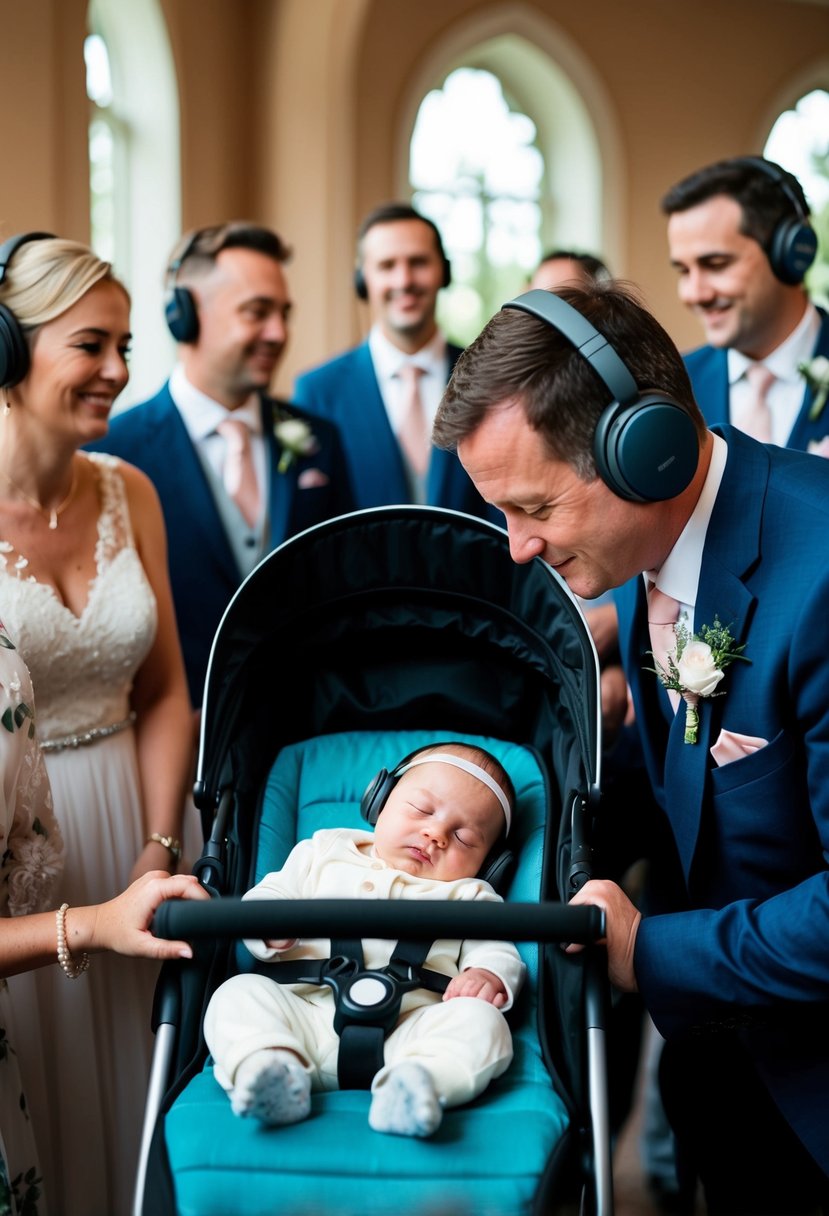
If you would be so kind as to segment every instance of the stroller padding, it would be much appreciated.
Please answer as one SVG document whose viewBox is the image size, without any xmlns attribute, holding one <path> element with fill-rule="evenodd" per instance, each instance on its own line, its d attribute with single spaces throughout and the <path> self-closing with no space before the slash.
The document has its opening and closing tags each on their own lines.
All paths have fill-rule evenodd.
<svg viewBox="0 0 829 1216">
<path fill-rule="evenodd" d="M 532 1211 L 542 1177 L 567 1136 L 568 1112 L 552 1078 L 538 1016 L 539 945 L 518 944 L 528 968 L 527 984 L 510 1018 L 516 1054 L 510 1069 L 473 1103 L 448 1111 L 438 1132 L 427 1141 L 377 1134 L 368 1127 L 369 1094 L 359 1091 L 314 1093 L 309 1120 L 274 1130 L 232 1115 L 229 1100 L 214 1079 L 210 1060 L 177 1098 L 165 1117 L 166 1142 L 180 1216 L 249 1216 L 277 1212 L 294 1216 L 428 1216 L 446 1212 L 456 1216 L 525 1216 Z M 560 816 L 542 768 L 531 748 L 491 738 L 445 731 L 410 730 L 387 732 L 341 732 L 289 745 L 278 754 L 263 790 L 255 835 L 253 883 L 281 865 L 295 842 L 326 826 L 365 826 L 359 812 L 360 795 L 376 772 L 419 746 L 449 737 L 482 744 L 502 760 L 516 787 L 517 809 L 511 841 L 518 861 L 506 898 L 531 902 L 545 897 L 545 847 L 549 869 L 556 844 L 546 838 Z M 241 946 L 236 955 L 240 968 L 253 962 Z"/>
</svg>

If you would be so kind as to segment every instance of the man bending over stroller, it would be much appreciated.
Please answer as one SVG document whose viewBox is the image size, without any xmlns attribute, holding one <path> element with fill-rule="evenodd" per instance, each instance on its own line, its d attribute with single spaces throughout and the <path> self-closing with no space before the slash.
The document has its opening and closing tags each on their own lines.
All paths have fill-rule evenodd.
<svg viewBox="0 0 829 1216">
<path fill-rule="evenodd" d="M 480 748 L 451 742 L 424 748 L 403 760 L 391 773 L 381 772 L 365 793 L 361 810 L 376 830 L 323 829 L 294 847 L 281 871 L 267 875 L 245 898 L 353 898 L 501 900 L 487 881 L 478 876 L 509 831 L 515 800 L 511 780 L 495 758 Z M 404 993 L 397 1020 L 384 1041 L 384 1062 L 371 1083 L 370 1127 L 379 1132 L 426 1137 L 439 1128 L 443 1109 L 470 1101 L 509 1066 L 513 1056 L 511 1035 L 503 1014 L 512 1006 L 526 971 L 512 943 L 442 940 L 432 943 L 424 962 L 429 971 L 451 977 L 443 995 L 418 987 Z M 273 1126 L 301 1121 L 310 1114 L 310 1091 L 337 1089 L 339 1038 L 334 1029 L 335 999 L 331 986 L 278 982 L 259 974 L 241 974 L 228 979 L 214 993 L 206 1013 L 205 1036 L 215 1062 L 215 1077 L 231 1097 L 233 1111 Z M 328 943 L 318 940 L 247 941 L 245 945 L 259 960 L 324 960 Z M 395 943 L 372 938 L 362 943 L 366 970 L 387 965 Z"/>
</svg>

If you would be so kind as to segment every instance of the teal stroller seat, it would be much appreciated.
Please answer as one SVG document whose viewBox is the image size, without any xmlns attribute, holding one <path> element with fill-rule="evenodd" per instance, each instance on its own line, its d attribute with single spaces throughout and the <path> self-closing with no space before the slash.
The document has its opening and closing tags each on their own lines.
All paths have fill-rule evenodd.
<svg viewBox="0 0 829 1216">
<path fill-rule="evenodd" d="M 217 899 L 205 905 L 168 904 L 158 913 L 156 931 L 194 938 L 194 962 L 165 966 L 156 1001 L 157 1046 L 135 1212 L 156 1216 L 261 1216 L 276 1212 L 300 1216 L 530 1216 L 582 1209 L 610 1214 L 612 1206 L 600 1018 L 602 998 L 582 957 L 564 956 L 558 941 L 597 939 L 603 926 L 597 909 L 566 909 L 562 903 L 588 872 L 590 823 L 598 791 L 598 667 L 580 610 L 560 580 L 541 563 L 513 566 L 503 532 L 471 517 L 426 508 L 391 508 L 345 516 L 295 538 L 265 560 L 237 593 L 216 635 L 208 680 L 196 785 L 209 839 L 196 871 Z M 308 1120 L 275 1129 L 235 1116 L 216 1078 L 200 1032 L 204 1007 L 218 982 L 256 964 L 237 938 L 264 936 L 498 937 L 516 939 L 529 975 L 509 1020 L 516 1054 L 508 1070 L 472 1103 L 446 1111 L 438 1131 L 426 1140 L 378 1134 L 368 1126 L 369 1092 L 356 1088 L 314 1093 Z M 511 777 L 517 794 L 511 845 L 515 858 L 500 904 L 397 904 L 370 898 L 354 901 L 241 902 L 241 893 L 282 864 L 295 843 L 323 827 L 361 827 L 360 798 L 373 776 L 418 747 L 448 738 L 480 744 L 497 756 Z"/>
</svg>

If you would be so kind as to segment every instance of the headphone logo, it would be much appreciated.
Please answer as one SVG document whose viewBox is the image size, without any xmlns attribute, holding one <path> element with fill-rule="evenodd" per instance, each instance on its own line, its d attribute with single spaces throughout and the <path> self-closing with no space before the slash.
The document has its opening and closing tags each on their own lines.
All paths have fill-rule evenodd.
<svg viewBox="0 0 829 1216">
<path fill-rule="evenodd" d="M 582 314 L 554 292 L 534 289 L 503 305 L 503 309 L 515 309 L 535 316 L 561 333 L 590 365 L 614 398 L 599 418 L 594 435 L 593 454 L 599 476 L 616 495 L 624 500 L 643 503 L 669 500 L 683 492 L 692 480 L 698 464 L 699 445 L 693 420 L 682 406 L 666 396 L 655 393 L 641 394 L 631 372 L 607 339 Z"/>
</svg>

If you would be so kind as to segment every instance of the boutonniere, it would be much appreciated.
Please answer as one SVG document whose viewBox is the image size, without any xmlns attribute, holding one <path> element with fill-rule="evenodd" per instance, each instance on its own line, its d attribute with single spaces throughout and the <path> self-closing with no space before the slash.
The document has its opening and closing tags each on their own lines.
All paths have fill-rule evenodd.
<svg viewBox="0 0 829 1216">
<path fill-rule="evenodd" d="M 798 369 L 815 395 L 809 411 L 808 417 L 810 421 L 815 421 L 820 415 L 829 396 L 829 358 L 822 356 L 816 356 L 809 361 L 799 364 Z"/>
<path fill-rule="evenodd" d="M 282 449 L 277 468 L 278 473 L 282 474 L 286 472 L 297 457 L 312 455 L 319 449 L 319 444 L 310 426 L 304 420 L 285 413 L 277 413 L 274 421 L 273 432 Z"/>
<path fill-rule="evenodd" d="M 724 695 L 724 691 L 717 691 L 717 687 L 723 678 L 726 668 L 735 660 L 750 661 L 743 656 L 744 645 L 736 645 L 727 626 L 723 626 L 715 615 L 713 626 L 703 626 L 693 635 L 684 624 L 675 626 L 676 650 L 667 656 L 668 666 L 664 667 L 655 659 L 656 667 L 645 669 L 655 672 L 666 689 L 677 692 L 685 702 L 685 720 L 684 743 L 695 744 L 698 738 L 699 716 L 698 705 L 700 698 Z"/>
</svg>

